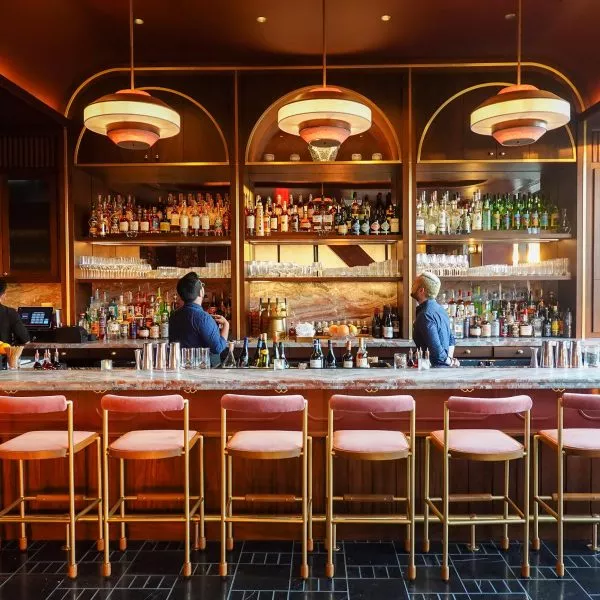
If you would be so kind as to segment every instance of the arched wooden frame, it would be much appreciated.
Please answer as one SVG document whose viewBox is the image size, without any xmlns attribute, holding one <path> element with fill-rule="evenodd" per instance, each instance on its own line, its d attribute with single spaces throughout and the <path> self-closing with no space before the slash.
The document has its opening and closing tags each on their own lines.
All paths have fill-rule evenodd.
<svg viewBox="0 0 600 600">
<path fill-rule="evenodd" d="M 174 94 L 187 100 L 199 109 L 206 115 L 213 125 L 218 133 L 222 142 L 225 155 L 225 160 L 216 164 L 229 165 L 229 155 L 228 146 L 223 131 L 214 117 L 205 107 L 192 97 L 184 93 L 174 89 L 156 86 L 145 86 L 137 88 L 144 91 L 157 91 Z M 84 134 L 87 130 L 83 125 L 77 140 L 74 151 L 74 165 L 78 166 L 78 157 L 80 147 Z"/>
<path fill-rule="evenodd" d="M 419 142 L 417 154 L 417 163 L 426 163 L 431 161 L 425 160 L 421 160 L 422 151 L 426 137 L 431 126 L 440 113 L 450 104 L 462 96 L 475 90 L 488 87 L 497 87 L 502 88 L 515 84 L 507 82 L 488 82 L 471 86 L 463 89 L 453 95 L 446 100 L 437 108 L 428 121 L 422 132 Z M 576 162 L 576 150 L 575 141 L 570 127 L 567 123 L 565 127 L 571 144 L 572 158 L 536 159 L 531 159 L 537 162 Z M 455 160 L 449 159 L 444 162 L 464 162 L 459 159 Z M 493 161 L 499 163 L 500 158 Z M 526 161 L 529 159 L 520 159 L 520 161 Z"/>
<path fill-rule="evenodd" d="M 270 105 L 262 114 L 255 124 L 249 136 L 246 147 L 245 160 L 247 164 L 261 161 L 262 152 L 258 146 L 265 140 L 270 140 L 279 130 L 277 122 L 277 113 L 280 107 L 296 100 L 303 94 L 315 87 L 307 86 L 293 91 L 281 97 Z M 401 161 L 401 151 L 399 141 L 391 122 L 380 108 L 368 98 L 352 90 L 338 86 L 335 87 L 354 99 L 368 106 L 372 112 L 372 130 L 374 126 L 386 146 L 385 155 L 393 161 Z"/>
</svg>

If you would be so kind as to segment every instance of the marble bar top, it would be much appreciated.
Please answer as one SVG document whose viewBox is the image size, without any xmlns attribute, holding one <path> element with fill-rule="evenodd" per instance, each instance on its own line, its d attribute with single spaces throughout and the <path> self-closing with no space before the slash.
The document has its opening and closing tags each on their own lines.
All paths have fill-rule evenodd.
<svg viewBox="0 0 600 600">
<path fill-rule="evenodd" d="M 66 349 L 95 350 L 104 349 L 108 350 L 117 349 L 130 349 L 141 348 L 145 342 L 140 340 L 109 340 L 78 343 L 31 343 L 27 344 L 27 349 L 42 349 L 51 348 Z M 548 339 L 560 340 L 565 338 L 469 338 L 457 340 L 457 347 L 530 347 L 541 346 L 543 340 Z M 372 348 L 403 348 L 414 347 L 414 341 L 407 339 L 375 339 L 367 338 L 367 347 Z M 285 346 L 291 348 L 307 348 L 312 347 L 312 342 L 284 341 Z M 334 339 L 334 344 L 341 347 L 345 344 L 345 339 Z M 584 340 L 585 344 L 600 343 L 600 339 L 596 340 Z M 241 347 L 242 341 L 236 341 L 236 347 Z M 251 339 L 250 344 L 255 345 L 257 340 Z M 154 340 L 155 343 L 165 340 Z M 354 343 L 358 343 L 355 338 Z"/>
<path fill-rule="evenodd" d="M 425 370 L 362 369 L 342 370 L 305 370 L 291 369 L 286 371 L 222 369 L 144 372 L 126 369 L 103 371 L 92 369 L 61 371 L 36 371 L 29 369 L 14 371 L 0 371 L 0 393 L 91 391 L 95 392 L 145 390 L 175 390 L 189 393 L 204 390 L 257 390 L 268 392 L 315 390 L 349 390 L 374 392 L 388 390 L 427 389 L 477 390 L 504 389 L 508 390 L 577 389 L 600 388 L 600 369 L 585 368 L 571 369 L 489 368 L 463 367 L 456 369 L 448 368 Z"/>
</svg>

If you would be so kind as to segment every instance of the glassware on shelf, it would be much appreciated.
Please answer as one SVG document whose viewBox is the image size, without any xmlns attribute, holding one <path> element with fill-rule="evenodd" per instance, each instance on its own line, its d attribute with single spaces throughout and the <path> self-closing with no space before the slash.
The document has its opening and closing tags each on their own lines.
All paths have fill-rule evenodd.
<svg viewBox="0 0 600 600">
<path fill-rule="evenodd" d="M 400 265 L 398 260 L 389 259 L 382 261 L 375 261 L 366 266 L 344 267 L 324 267 L 322 263 L 316 262 L 306 265 L 288 262 L 264 261 L 246 261 L 246 275 L 250 278 L 259 278 L 263 277 L 289 279 L 307 277 L 315 278 L 322 277 L 338 278 L 365 277 L 400 277 Z"/>
</svg>

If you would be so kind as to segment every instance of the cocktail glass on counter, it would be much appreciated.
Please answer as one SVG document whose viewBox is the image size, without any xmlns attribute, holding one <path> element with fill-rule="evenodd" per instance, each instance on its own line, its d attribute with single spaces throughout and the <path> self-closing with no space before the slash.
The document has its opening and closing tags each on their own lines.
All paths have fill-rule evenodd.
<svg viewBox="0 0 600 600">
<path fill-rule="evenodd" d="M 5 349 L 6 354 L 7 358 L 7 368 L 10 370 L 15 370 L 20 368 L 20 358 L 24 348 L 24 346 L 10 346 Z"/>
</svg>

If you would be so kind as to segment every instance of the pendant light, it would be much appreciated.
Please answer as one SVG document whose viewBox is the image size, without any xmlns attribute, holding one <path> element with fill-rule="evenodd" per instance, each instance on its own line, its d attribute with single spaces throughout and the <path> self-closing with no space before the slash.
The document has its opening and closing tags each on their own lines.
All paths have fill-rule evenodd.
<svg viewBox="0 0 600 600">
<path fill-rule="evenodd" d="M 134 71 L 134 51 L 133 0 L 129 0 L 130 71 L 130 89 L 124 89 L 98 99 L 84 109 L 84 126 L 91 131 L 106 136 L 119 147 L 134 150 L 142 150 L 150 148 L 159 140 L 177 135 L 180 131 L 180 115 L 166 104 L 144 91 L 135 88 Z"/>
<path fill-rule="evenodd" d="M 304 94 L 300 99 L 283 106 L 278 112 L 278 126 L 284 132 L 301 137 L 308 145 L 313 161 L 335 161 L 340 145 L 350 136 L 362 133 L 371 128 L 371 108 L 349 97 L 336 87 L 327 86 L 326 61 L 326 37 L 325 0 L 322 0 L 322 17 L 323 77 L 322 86 L 313 88 Z"/>
<path fill-rule="evenodd" d="M 522 0 L 518 0 L 517 84 L 503 88 L 497 95 L 485 101 L 471 113 L 470 125 L 472 132 L 483 135 L 492 135 L 497 142 L 504 146 L 521 146 L 534 143 L 547 131 L 566 125 L 570 119 L 570 103 L 551 92 L 541 90 L 534 86 L 521 83 L 522 12 Z"/>
</svg>

